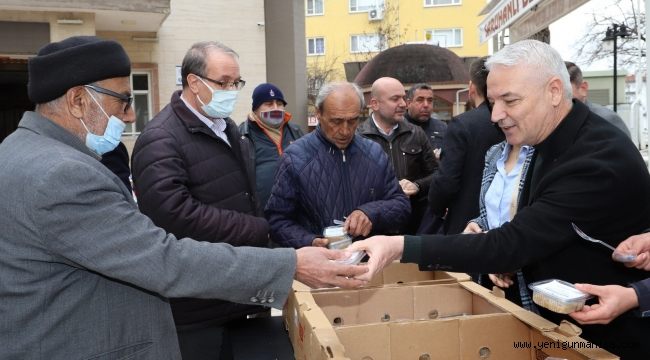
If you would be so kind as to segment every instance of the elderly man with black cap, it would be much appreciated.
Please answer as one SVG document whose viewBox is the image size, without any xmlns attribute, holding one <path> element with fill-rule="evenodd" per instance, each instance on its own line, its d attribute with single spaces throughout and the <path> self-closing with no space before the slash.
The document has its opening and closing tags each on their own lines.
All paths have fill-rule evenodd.
<svg viewBox="0 0 650 360">
<path fill-rule="evenodd" d="M 134 115 L 131 108 L 130 61 L 123 48 L 116 42 L 81 36 L 46 45 L 29 62 L 28 96 L 36 105 L 35 112 L 25 112 L 17 130 L 0 143 L 0 229 L 0 314 L 0 359 L 83 359 L 96 358 L 181 359 L 168 297 L 218 298 L 235 302 L 282 307 L 294 277 L 313 286 L 358 286 L 363 282 L 347 278 L 367 271 L 364 267 L 338 264 L 330 260 L 344 257 L 345 253 L 319 248 L 301 250 L 242 248 L 178 238 L 157 227 L 139 211 L 130 193 L 117 176 L 99 162 L 100 156 L 117 145 L 125 122 L 133 121 Z"/>
<path fill-rule="evenodd" d="M 249 160 L 248 164 L 255 169 L 249 169 L 249 173 L 253 174 L 259 207 L 262 211 L 268 201 L 280 157 L 288 146 L 304 134 L 300 127 L 290 122 L 292 115 L 285 110 L 286 102 L 282 92 L 278 87 L 270 83 L 264 83 L 259 85 L 254 89 L 252 97 L 252 111 L 248 116 L 247 120 L 241 123 L 239 128 L 243 141 L 242 151 Z"/>
</svg>

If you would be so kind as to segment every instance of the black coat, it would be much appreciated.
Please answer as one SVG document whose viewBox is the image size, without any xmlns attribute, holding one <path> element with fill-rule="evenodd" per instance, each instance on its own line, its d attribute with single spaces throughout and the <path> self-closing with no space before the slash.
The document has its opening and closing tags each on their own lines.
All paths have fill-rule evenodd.
<svg viewBox="0 0 650 360">
<path fill-rule="evenodd" d="M 439 119 L 434 115 L 431 116 L 428 121 L 422 122 L 418 120 L 414 119 L 409 116 L 407 111 L 405 115 L 406 120 L 413 125 L 420 127 L 425 133 L 428 137 L 431 144 L 434 149 L 441 149 L 443 144 L 445 135 L 448 128 L 448 124 L 444 121 Z"/>
<path fill-rule="evenodd" d="M 650 225 L 650 174 L 637 148 L 623 132 L 613 130 L 614 126 L 591 112 L 581 102 L 574 102 L 572 110 L 553 132 L 541 143 L 535 146 L 537 156 L 528 172 L 521 198 L 521 207 L 511 222 L 483 234 L 441 235 L 430 235 L 422 237 L 407 237 L 402 261 L 419 263 L 423 268 L 465 272 L 501 273 L 523 268 L 526 279 L 531 282 L 555 278 L 573 283 L 612 284 L 625 285 L 647 278 L 647 272 L 628 268 L 611 260 L 611 251 L 599 245 L 585 241 L 576 235 L 569 223 L 574 222 L 585 232 L 614 246 L 631 235 L 640 233 Z M 634 317 L 627 313 L 607 325 L 582 325 L 583 337 L 626 359 L 650 359 L 650 346 L 647 337 L 650 332 L 650 323 L 645 319 Z M 541 309 L 543 316 L 556 323 L 569 317 Z"/>
<path fill-rule="evenodd" d="M 370 116 L 369 118 L 356 129 L 359 134 L 378 143 L 387 155 L 394 170 L 398 180 L 406 179 L 418 185 L 419 189 L 417 194 L 409 198 L 412 210 L 411 216 L 405 230 L 407 234 L 416 234 L 426 210 L 429 187 L 436 164 L 433 148 L 426 133 L 419 127 L 406 121 L 401 121 L 390 139 L 384 136 L 379 130 Z"/>
<path fill-rule="evenodd" d="M 270 196 L 281 154 L 278 153 L 278 149 L 261 127 L 249 118 L 240 124 L 238 128 L 241 135 L 241 147 L 243 156 L 247 159 L 248 171 L 256 187 L 257 209 L 259 215 L 263 217 L 263 211 Z M 292 143 L 304 135 L 300 127 L 295 124 L 288 122 L 283 126 L 281 148 L 283 151 Z"/>
<path fill-rule="evenodd" d="M 490 112 L 486 101 L 477 108 L 461 114 L 449 122 L 443 144 L 440 163 L 438 170 L 433 176 L 429 192 L 429 203 L 435 215 L 442 216 L 446 215 L 444 225 L 444 233 L 455 234 L 462 232 L 466 226 L 467 222 L 479 215 L 479 199 L 480 187 L 486 151 L 493 145 L 503 140 L 504 136 L 500 129 L 494 126 L 490 120 Z"/>
<path fill-rule="evenodd" d="M 117 175 L 131 193 L 132 190 L 131 181 L 131 172 L 129 164 L 129 153 L 124 143 L 120 142 L 115 149 L 102 155 L 101 162 L 116 175 Z"/>
<path fill-rule="evenodd" d="M 179 238 L 188 237 L 199 241 L 224 242 L 240 246 L 267 246 L 269 226 L 264 218 L 254 216 L 255 210 L 254 192 L 239 145 L 240 137 L 235 123 L 228 118 L 225 131 L 231 146 L 227 144 L 193 114 L 180 98 L 180 92 L 176 92 L 167 106 L 149 122 L 137 140 L 133 151 L 132 164 L 133 177 L 140 210 L 156 224 Z M 186 299 L 172 299 L 172 311 L 177 325 L 194 324 L 211 321 L 216 322 L 254 312 L 252 307 L 216 300 Z"/>
</svg>

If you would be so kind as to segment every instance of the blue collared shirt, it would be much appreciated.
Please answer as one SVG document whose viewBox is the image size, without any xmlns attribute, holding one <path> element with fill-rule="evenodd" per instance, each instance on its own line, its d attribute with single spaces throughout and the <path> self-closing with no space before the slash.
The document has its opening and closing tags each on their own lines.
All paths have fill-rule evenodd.
<svg viewBox="0 0 650 360">
<path fill-rule="evenodd" d="M 516 210 L 519 194 L 519 185 L 521 177 L 525 178 L 525 174 L 521 174 L 522 168 L 528 153 L 534 149 L 525 145 L 521 147 L 514 168 L 507 174 L 504 165 L 512 146 L 507 144 L 496 164 L 497 170 L 491 183 L 485 195 L 485 206 L 489 229 L 494 229 L 511 220 Z"/>
</svg>

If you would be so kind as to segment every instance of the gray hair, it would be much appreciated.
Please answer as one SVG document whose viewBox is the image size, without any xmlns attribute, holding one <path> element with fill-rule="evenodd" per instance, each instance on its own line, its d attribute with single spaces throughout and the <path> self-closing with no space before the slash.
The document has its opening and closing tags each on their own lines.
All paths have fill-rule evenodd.
<svg viewBox="0 0 650 360">
<path fill-rule="evenodd" d="M 541 80 L 547 80 L 554 76 L 558 76 L 563 84 L 565 100 L 572 100 L 572 90 L 568 71 L 564 62 L 558 52 L 549 45 L 540 41 L 527 39 L 519 41 L 505 47 L 490 57 L 485 64 L 487 69 L 492 70 L 493 65 L 500 65 L 508 67 L 518 65 L 526 65 L 532 67 L 534 71 Z"/>
<path fill-rule="evenodd" d="M 66 98 L 67 91 L 63 95 L 59 96 L 59 97 L 44 103 L 36 104 L 35 111 L 40 112 L 58 112 L 64 110 Z M 97 101 L 101 103 L 104 97 L 104 94 L 95 91 L 93 95 Z M 87 85 L 100 86 L 99 82 L 94 82 Z M 85 91 L 89 91 L 86 87 Z"/>
<path fill-rule="evenodd" d="M 322 113 L 325 100 L 332 93 L 343 88 L 352 88 L 356 94 L 359 99 L 360 105 L 360 110 L 362 113 L 365 107 L 365 103 L 363 93 L 361 89 L 357 84 L 349 82 L 333 82 L 325 84 L 321 87 L 317 96 L 315 104 L 319 111 Z"/>
<path fill-rule="evenodd" d="M 183 89 L 188 85 L 187 80 L 187 76 L 190 74 L 194 74 L 202 77 L 206 77 L 206 67 L 207 65 L 205 60 L 209 52 L 209 50 L 214 49 L 221 52 L 232 55 L 234 58 L 238 58 L 239 56 L 234 50 L 222 43 L 215 41 L 204 41 L 193 44 L 184 57 L 181 68 L 182 82 Z"/>
</svg>

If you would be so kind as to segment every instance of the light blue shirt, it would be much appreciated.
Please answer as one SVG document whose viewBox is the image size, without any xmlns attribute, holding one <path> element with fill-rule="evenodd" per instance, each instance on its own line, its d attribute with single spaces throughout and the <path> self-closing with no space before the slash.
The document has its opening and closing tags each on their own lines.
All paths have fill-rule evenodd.
<svg viewBox="0 0 650 360">
<path fill-rule="evenodd" d="M 485 207 L 489 229 L 494 229 L 511 220 L 514 215 L 512 209 L 516 209 L 519 195 L 519 187 L 520 179 L 526 175 L 521 173 L 528 151 L 533 151 L 533 148 L 529 146 L 521 146 L 515 167 L 507 174 L 504 165 L 512 146 L 507 144 L 496 164 L 497 170 L 491 183 L 485 195 Z"/>
</svg>

